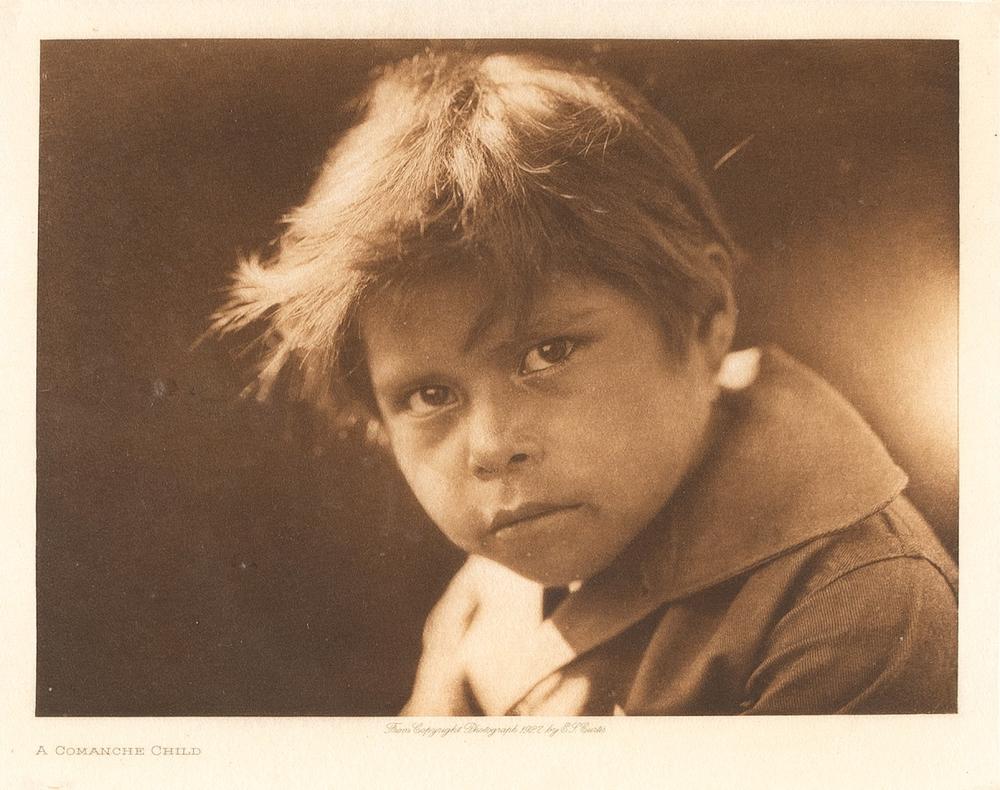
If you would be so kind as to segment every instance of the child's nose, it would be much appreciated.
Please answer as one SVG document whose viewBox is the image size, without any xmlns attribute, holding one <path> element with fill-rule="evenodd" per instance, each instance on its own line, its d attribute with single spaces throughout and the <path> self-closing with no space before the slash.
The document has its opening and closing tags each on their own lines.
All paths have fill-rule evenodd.
<svg viewBox="0 0 1000 790">
<path fill-rule="evenodd" d="M 493 405 L 483 405 L 474 410 L 470 417 L 468 437 L 469 467 L 473 474 L 480 479 L 489 479 L 513 473 L 540 460 L 541 450 L 537 439 L 528 428 L 523 413 L 516 413 L 509 407 Z"/>
</svg>

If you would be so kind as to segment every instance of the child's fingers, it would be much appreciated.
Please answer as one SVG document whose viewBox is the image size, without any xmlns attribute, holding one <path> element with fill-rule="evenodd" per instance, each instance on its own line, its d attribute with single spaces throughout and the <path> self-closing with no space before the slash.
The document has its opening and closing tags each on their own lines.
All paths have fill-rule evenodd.
<svg viewBox="0 0 1000 790">
<path fill-rule="evenodd" d="M 478 607 L 478 597 L 467 572 L 459 571 L 427 618 L 423 634 L 423 653 L 419 663 L 411 697 L 403 711 L 403 715 L 466 715 L 470 712 L 465 689 L 465 669 L 461 657 L 460 644 Z"/>
<path fill-rule="evenodd" d="M 424 651 L 441 650 L 452 652 L 461 640 L 478 608 L 478 598 L 472 585 L 466 574 L 460 572 L 451 582 L 438 602 L 428 616 L 423 633 Z"/>
</svg>

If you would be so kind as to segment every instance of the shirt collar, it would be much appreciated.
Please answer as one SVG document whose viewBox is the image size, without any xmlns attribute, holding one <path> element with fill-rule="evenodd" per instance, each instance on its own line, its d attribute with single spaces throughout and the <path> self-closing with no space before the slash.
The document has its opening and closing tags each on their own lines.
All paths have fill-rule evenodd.
<svg viewBox="0 0 1000 790">
<path fill-rule="evenodd" d="M 720 404 L 729 421 L 718 443 L 697 472 L 673 496 L 669 505 L 647 532 L 641 564 L 643 583 L 662 600 L 676 599 L 725 580 L 808 541 L 850 526 L 879 510 L 900 493 L 907 483 L 907 476 L 893 462 L 882 443 L 853 408 L 829 384 L 776 347 L 741 353 L 745 360 L 749 352 L 758 360 L 755 380 L 748 386 L 723 389 Z"/>
</svg>

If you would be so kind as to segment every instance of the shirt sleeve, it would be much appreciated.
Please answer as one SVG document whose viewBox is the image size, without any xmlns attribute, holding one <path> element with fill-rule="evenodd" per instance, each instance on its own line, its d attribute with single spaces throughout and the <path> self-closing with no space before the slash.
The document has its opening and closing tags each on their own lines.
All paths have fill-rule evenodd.
<svg viewBox="0 0 1000 790">
<path fill-rule="evenodd" d="M 748 681 L 744 712 L 754 714 L 876 713 L 943 713 L 957 710 L 957 606 L 953 590 L 935 566 L 923 558 L 897 557 L 878 561 L 847 571 L 812 593 L 781 618 L 768 639 L 762 657 Z"/>
</svg>

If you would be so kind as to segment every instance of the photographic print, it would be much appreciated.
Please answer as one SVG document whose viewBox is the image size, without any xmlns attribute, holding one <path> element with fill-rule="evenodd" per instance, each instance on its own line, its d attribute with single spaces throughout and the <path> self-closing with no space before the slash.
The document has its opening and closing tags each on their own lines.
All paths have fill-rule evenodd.
<svg viewBox="0 0 1000 790">
<path fill-rule="evenodd" d="M 690 715 L 955 712 L 957 703 L 958 45 L 956 41 L 380 40 L 94 40 L 41 42 L 38 294 L 37 715 L 46 716 Z"/>
</svg>

